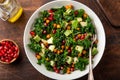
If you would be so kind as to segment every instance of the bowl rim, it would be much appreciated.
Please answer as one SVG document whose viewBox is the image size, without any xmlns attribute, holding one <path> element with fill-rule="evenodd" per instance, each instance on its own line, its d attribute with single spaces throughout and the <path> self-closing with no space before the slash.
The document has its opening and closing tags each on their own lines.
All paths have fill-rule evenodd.
<svg viewBox="0 0 120 80">
<path fill-rule="evenodd" d="M 10 39 L 2 39 L 1 41 L 0 39 L 0 43 L 4 41 L 9 41 L 13 43 L 14 44 L 16 44 L 14 45 L 18 48 L 18 52 L 17 53 L 19 57 L 19 54 L 20 52 L 18 44 L 14 41 Z M 16 58 L 14 58 L 9 62 L 4 62 L 0 60 L 1 63 L 6 64 L 10 64 L 14 62 L 18 57 Z"/>
<path fill-rule="evenodd" d="M 41 71 L 38 70 L 35 66 L 30 59 L 29 55 L 27 53 L 27 49 L 25 44 L 26 40 L 25 41 L 26 34 L 24 33 L 28 30 L 26 30 L 29 25 L 29 23 L 30 23 L 32 18 L 34 18 L 35 14 L 37 14 L 43 7 L 52 3 L 57 2 L 65 1 L 65 0 L 58 0 L 54 1 L 51 1 L 39 7 L 32 15 L 29 19 L 26 25 L 24 32 L 23 41 L 25 52 L 27 56 L 27 57 L 32 65 L 37 71 L 41 73 Z M 97 66 L 101 59 L 103 55 L 105 48 L 106 42 L 106 38 L 104 29 L 102 23 L 99 18 L 94 11 L 84 4 L 80 2 L 71 0 L 67 0 L 66 1 L 70 1 L 71 3 L 74 2 L 78 4 L 80 4 L 85 7 L 87 8 L 92 12 L 99 22 L 99 23 L 101 26 L 103 32 L 101 33 L 105 36 L 103 36 L 103 42 L 105 42 L 101 44 L 103 44 L 103 46 L 100 58 L 98 60 L 94 66 L 92 67 L 95 68 Z M 60 78 L 55 78 L 47 75 L 44 73 L 41 74 L 45 75 L 47 77 L 55 79 L 59 79 Z M 81 78 L 79 77 L 81 76 L 77 77 L 72 78 L 72 79 Z M 88 72 L 84 73 L 85 74 L 80 77 L 84 76 L 89 72 L 87 71 Z M 89 15 L 89 14 L 88 13 L 88 15 Z M 33 23 L 34 23 L 34 22 L 33 21 Z M 36 64 L 37 64 L 37 63 L 36 62 Z"/>
</svg>

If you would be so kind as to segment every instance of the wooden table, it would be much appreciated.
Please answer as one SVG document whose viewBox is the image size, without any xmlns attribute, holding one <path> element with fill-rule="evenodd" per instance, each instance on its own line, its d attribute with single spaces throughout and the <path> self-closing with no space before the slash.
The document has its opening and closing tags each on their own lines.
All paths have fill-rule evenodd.
<svg viewBox="0 0 120 80">
<path fill-rule="evenodd" d="M 24 12 L 20 19 L 15 23 L 13 24 L 6 22 L 2 22 L 4 21 L 0 20 L 0 40 L 1 40 L 6 38 L 11 39 L 17 42 L 20 47 L 20 56 L 16 62 L 12 64 L 8 65 L 5 65 L 0 63 L 0 80 L 51 80 L 51 79 L 46 77 L 37 71 L 33 67 L 28 60 L 28 59 L 26 56 L 23 46 L 23 35 L 25 27 L 25 26 L 28 20 L 34 11 L 42 5 L 53 0 L 19 0 L 21 4 L 24 9 Z M 100 62 L 94 70 L 94 72 L 95 80 L 120 80 L 120 48 L 120 28 L 114 28 L 110 23 L 106 17 L 103 12 L 100 8 L 95 0 L 76 0 L 80 2 L 81 2 L 86 5 L 90 7 L 99 17 L 103 24 L 106 34 L 106 48 L 103 56 L 101 61 Z M 87 80 L 87 75 L 83 77 L 78 79 L 79 80 Z"/>
</svg>

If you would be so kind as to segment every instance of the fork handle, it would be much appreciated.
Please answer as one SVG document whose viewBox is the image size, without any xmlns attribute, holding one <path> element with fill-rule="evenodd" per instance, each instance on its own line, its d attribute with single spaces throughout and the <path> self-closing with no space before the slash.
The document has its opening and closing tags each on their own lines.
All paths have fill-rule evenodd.
<svg viewBox="0 0 120 80">
<path fill-rule="evenodd" d="M 91 50 L 92 52 L 92 47 L 90 47 L 89 50 L 89 69 L 88 80 L 94 80 L 94 78 L 92 68 L 92 55 Z M 92 46 L 92 45 L 91 44 L 91 46 Z"/>
<path fill-rule="evenodd" d="M 88 76 L 88 80 L 94 80 L 93 72 L 94 71 L 90 70 Z"/>
</svg>

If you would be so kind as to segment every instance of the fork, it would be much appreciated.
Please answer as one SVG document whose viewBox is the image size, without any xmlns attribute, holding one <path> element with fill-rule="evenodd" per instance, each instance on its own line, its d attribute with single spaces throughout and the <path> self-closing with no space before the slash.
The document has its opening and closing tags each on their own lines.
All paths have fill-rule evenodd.
<svg viewBox="0 0 120 80">
<path fill-rule="evenodd" d="M 92 48 L 93 44 L 96 40 L 97 39 L 97 35 L 95 34 L 94 33 L 92 40 L 93 38 L 92 44 L 91 42 L 91 47 L 89 49 L 89 69 L 88 80 L 94 80 L 93 72 L 92 67 Z"/>
</svg>

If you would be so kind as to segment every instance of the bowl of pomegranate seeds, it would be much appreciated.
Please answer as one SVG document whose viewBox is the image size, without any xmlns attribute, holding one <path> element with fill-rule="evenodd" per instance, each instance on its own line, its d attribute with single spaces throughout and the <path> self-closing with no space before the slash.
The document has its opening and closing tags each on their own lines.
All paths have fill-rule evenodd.
<svg viewBox="0 0 120 80">
<path fill-rule="evenodd" d="M 8 39 L 3 39 L 5 40 L 1 40 L 0 43 L 0 62 L 5 64 L 9 64 L 13 62 L 18 58 L 19 54 L 19 48 L 17 44 L 12 40 Z"/>
</svg>

